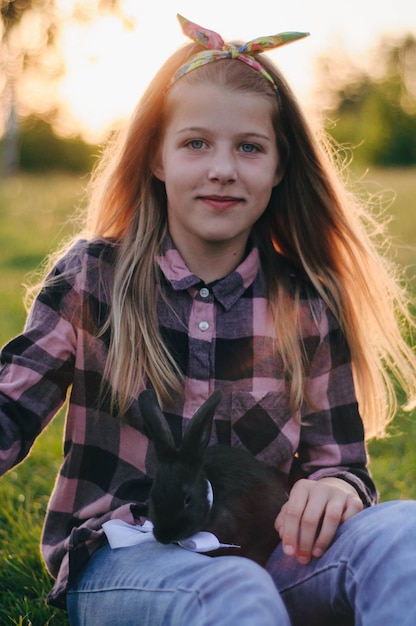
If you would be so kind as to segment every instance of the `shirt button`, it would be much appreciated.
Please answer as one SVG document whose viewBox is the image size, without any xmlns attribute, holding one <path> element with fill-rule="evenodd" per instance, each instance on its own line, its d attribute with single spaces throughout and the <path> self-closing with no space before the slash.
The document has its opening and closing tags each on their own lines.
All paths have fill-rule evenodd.
<svg viewBox="0 0 416 626">
<path fill-rule="evenodd" d="M 209 289 L 205 287 L 201 288 L 199 293 L 202 298 L 207 298 L 209 295 Z"/>
<path fill-rule="evenodd" d="M 201 331 L 205 331 L 209 329 L 209 323 L 206 321 L 201 321 L 199 324 L 199 328 Z"/>
</svg>

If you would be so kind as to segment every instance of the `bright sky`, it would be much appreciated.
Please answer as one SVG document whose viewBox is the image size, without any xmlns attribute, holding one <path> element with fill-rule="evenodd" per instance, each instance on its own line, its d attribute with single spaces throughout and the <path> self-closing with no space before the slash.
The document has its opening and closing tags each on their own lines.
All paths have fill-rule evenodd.
<svg viewBox="0 0 416 626">
<path fill-rule="evenodd" d="M 60 96 L 66 107 L 68 117 L 75 117 L 86 138 L 92 141 L 102 139 L 102 132 L 114 125 L 115 120 L 127 118 L 150 79 L 169 54 L 186 40 L 175 17 L 179 12 L 189 19 L 218 32 L 226 39 L 247 40 L 288 30 L 307 31 L 311 33 L 310 37 L 269 53 L 280 66 L 300 98 L 308 102 L 314 85 L 314 60 L 317 55 L 331 49 L 345 49 L 355 58 L 364 63 L 370 48 L 378 42 L 382 34 L 393 35 L 416 31 L 416 0 L 349 0 L 343 3 L 332 0 L 257 0 L 208 0 L 202 3 L 191 0 L 122 0 L 123 14 L 127 19 L 123 22 L 114 15 L 102 14 L 90 23 L 74 23 L 69 20 L 63 30 L 62 48 L 66 59 L 67 71 L 59 86 Z M 71 10 L 73 0 L 57 0 L 63 16 Z M 95 0 L 84 0 L 84 6 L 95 5 Z"/>
</svg>

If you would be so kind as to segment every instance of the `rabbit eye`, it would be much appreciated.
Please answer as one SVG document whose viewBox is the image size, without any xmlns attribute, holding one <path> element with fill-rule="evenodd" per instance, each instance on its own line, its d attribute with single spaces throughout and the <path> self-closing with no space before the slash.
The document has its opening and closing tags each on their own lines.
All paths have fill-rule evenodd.
<svg viewBox="0 0 416 626">
<path fill-rule="evenodd" d="M 190 504 L 192 499 L 190 495 L 186 495 L 184 501 L 184 505 L 186 509 Z"/>
</svg>

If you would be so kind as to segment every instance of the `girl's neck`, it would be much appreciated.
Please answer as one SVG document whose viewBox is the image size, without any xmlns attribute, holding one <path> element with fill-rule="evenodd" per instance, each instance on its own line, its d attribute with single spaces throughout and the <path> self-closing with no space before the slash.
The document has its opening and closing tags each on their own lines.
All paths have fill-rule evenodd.
<svg viewBox="0 0 416 626">
<path fill-rule="evenodd" d="M 240 263 L 244 257 L 246 245 L 243 247 L 238 244 L 233 246 L 229 241 L 227 245 L 223 246 L 216 244 L 207 244 L 204 249 L 193 249 L 189 246 L 177 246 L 179 251 L 190 271 L 207 284 L 224 277 L 233 271 Z"/>
</svg>

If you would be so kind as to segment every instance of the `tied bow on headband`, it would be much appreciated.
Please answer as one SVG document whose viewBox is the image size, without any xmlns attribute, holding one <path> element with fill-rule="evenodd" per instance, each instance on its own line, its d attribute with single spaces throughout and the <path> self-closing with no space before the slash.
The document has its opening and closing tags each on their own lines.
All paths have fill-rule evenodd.
<svg viewBox="0 0 416 626">
<path fill-rule="evenodd" d="M 260 37 L 250 41 L 238 47 L 234 45 L 225 43 L 221 36 L 214 31 L 202 27 L 188 20 L 179 14 L 178 19 L 181 25 L 183 32 L 194 41 L 206 49 L 197 53 L 190 58 L 189 61 L 180 68 L 172 79 L 171 84 L 175 83 L 182 76 L 204 65 L 217 60 L 226 59 L 237 59 L 245 63 L 261 73 L 273 86 L 277 93 L 278 88 L 271 74 L 259 63 L 255 59 L 252 53 L 258 52 L 262 52 L 266 50 L 276 48 L 309 35 L 309 33 L 295 32 L 285 32 L 270 36 Z"/>
</svg>

